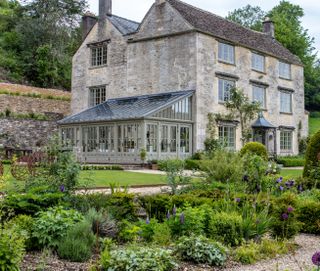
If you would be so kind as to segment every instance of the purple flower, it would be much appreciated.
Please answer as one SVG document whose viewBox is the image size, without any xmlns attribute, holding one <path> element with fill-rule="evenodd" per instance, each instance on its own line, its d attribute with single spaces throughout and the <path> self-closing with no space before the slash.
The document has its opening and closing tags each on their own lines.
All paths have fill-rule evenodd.
<svg viewBox="0 0 320 271">
<path fill-rule="evenodd" d="M 320 252 L 319 251 L 317 252 L 312 256 L 312 260 L 313 264 L 319 267 L 320 267 Z"/>
<path fill-rule="evenodd" d="M 172 211 L 174 217 L 175 215 L 176 217 L 176 214 L 177 210 L 175 204 Z"/>
<path fill-rule="evenodd" d="M 171 215 L 170 216 L 170 212 L 169 209 L 166 216 L 168 220 L 170 219 Z"/>
<path fill-rule="evenodd" d="M 240 203 L 241 199 L 240 198 L 236 198 L 235 201 L 238 203 Z"/>
<path fill-rule="evenodd" d="M 183 224 L 185 223 L 185 218 L 184 213 L 181 213 L 180 218 L 180 223 Z"/>
<path fill-rule="evenodd" d="M 279 187 L 280 191 L 283 191 L 285 189 L 283 188 L 285 187 L 281 186 Z"/>
<path fill-rule="evenodd" d="M 281 216 L 281 217 L 283 220 L 287 220 L 289 217 L 290 216 L 286 213 L 283 213 Z"/>
<path fill-rule="evenodd" d="M 65 192 L 65 186 L 64 185 L 60 185 L 60 190 L 62 193 Z"/>
<path fill-rule="evenodd" d="M 146 220 L 146 224 L 149 225 L 150 223 L 149 215 Z"/>
<path fill-rule="evenodd" d="M 294 208 L 290 206 L 287 208 L 288 213 L 290 213 L 294 211 Z"/>
<path fill-rule="evenodd" d="M 279 183 L 281 183 L 283 179 L 283 177 L 279 177 L 281 178 L 278 178 L 276 182 Z"/>
<path fill-rule="evenodd" d="M 298 191 L 301 192 L 303 191 L 303 187 L 300 183 L 298 186 Z"/>
</svg>

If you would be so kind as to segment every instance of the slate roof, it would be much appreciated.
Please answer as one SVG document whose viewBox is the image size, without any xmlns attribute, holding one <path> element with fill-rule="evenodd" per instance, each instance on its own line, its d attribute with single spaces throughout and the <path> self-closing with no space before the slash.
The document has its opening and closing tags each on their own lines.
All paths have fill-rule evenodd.
<svg viewBox="0 0 320 271">
<path fill-rule="evenodd" d="M 276 127 L 266 120 L 261 112 L 260 112 L 257 120 L 252 124 L 252 128 L 267 128 L 265 129 L 272 128 L 276 128 Z"/>
<path fill-rule="evenodd" d="M 127 35 L 136 32 L 140 24 L 140 23 L 130 20 L 114 15 L 109 15 L 107 16 L 111 23 L 124 35 Z"/>
<path fill-rule="evenodd" d="M 192 96 L 194 92 L 193 90 L 184 90 L 186 91 L 169 92 L 156 94 L 137 96 L 122 98 L 110 99 L 103 103 L 74 115 L 68 117 L 58 122 L 60 125 L 94 122 L 112 121 L 117 120 L 140 119 L 146 117 L 183 99 Z"/>
<path fill-rule="evenodd" d="M 210 34 L 218 38 L 238 44 L 279 58 L 293 64 L 302 65 L 302 63 L 298 57 L 294 55 L 280 43 L 270 36 L 268 34 L 252 30 L 244 27 L 238 24 L 221 17 L 207 11 L 202 10 L 193 6 L 177 0 L 167 0 L 181 15 L 189 24 L 197 30 L 203 32 Z"/>
</svg>

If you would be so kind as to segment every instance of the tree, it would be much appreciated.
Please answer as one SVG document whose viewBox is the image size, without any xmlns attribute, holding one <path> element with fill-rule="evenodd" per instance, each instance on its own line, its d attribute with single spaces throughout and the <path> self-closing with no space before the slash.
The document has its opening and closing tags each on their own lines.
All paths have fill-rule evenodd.
<svg viewBox="0 0 320 271">
<path fill-rule="evenodd" d="M 256 117 L 261 110 L 260 103 L 252 103 L 248 97 L 244 93 L 241 89 L 233 88 L 231 91 L 230 100 L 226 102 L 226 107 L 230 112 L 233 116 L 235 118 L 239 119 L 240 123 L 241 131 L 241 141 L 243 146 L 248 142 L 251 137 L 251 124 L 252 120 Z"/>
<path fill-rule="evenodd" d="M 257 31 L 262 31 L 262 23 L 265 16 L 266 18 L 266 12 L 262 10 L 259 6 L 255 6 L 247 5 L 246 7 L 240 8 L 228 13 L 228 15 L 226 18 L 244 26 L 248 28 L 250 28 Z"/>
</svg>

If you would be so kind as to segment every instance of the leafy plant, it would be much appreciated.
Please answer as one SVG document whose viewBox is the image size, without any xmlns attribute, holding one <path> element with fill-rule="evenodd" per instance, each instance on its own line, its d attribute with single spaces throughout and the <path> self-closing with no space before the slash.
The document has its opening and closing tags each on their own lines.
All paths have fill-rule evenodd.
<svg viewBox="0 0 320 271">
<path fill-rule="evenodd" d="M 183 260 L 187 261 L 191 261 L 196 263 L 200 263 L 218 266 L 220 266 L 224 264 L 227 258 L 226 255 L 226 250 L 220 243 L 214 242 L 203 236 L 196 236 L 192 235 L 191 237 L 181 237 L 178 241 L 176 246 L 176 250 L 178 254 Z"/>
<path fill-rule="evenodd" d="M 13 230 L 9 229 L 1 229 L 0 227 L 0 270 L 20 271 L 20 264 L 23 258 L 25 252 L 24 243 L 25 242 L 24 238 Z"/>
<path fill-rule="evenodd" d="M 60 206 L 50 208 L 46 211 L 40 212 L 34 222 L 33 238 L 34 236 L 41 246 L 47 247 L 51 247 L 55 248 L 59 243 L 59 239 L 65 236 L 68 230 L 78 222 L 83 221 L 83 216 L 75 210 L 67 210 Z"/>
<path fill-rule="evenodd" d="M 153 248 L 139 247 L 134 246 L 122 249 L 114 249 L 110 251 L 108 247 L 102 254 L 101 257 L 101 264 L 103 269 L 106 270 L 123 271 L 121 270 L 140 271 L 170 271 L 174 269 L 177 265 L 171 254 L 173 253 L 169 250 L 166 250 L 157 248 Z"/>
<path fill-rule="evenodd" d="M 95 244 L 95 237 L 92 231 L 91 223 L 85 220 L 78 223 L 68 229 L 66 235 L 59 240 L 57 244 L 57 251 L 60 258 L 76 262 L 84 262 L 90 259 L 92 255 L 93 248 Z"/>
<path fill-rule="evenodd" d="M 168 246 L 171 242 L 171 234 L 170 229 L 167 223 L 163 223 L 161 224 L 159 223 L 154 225 L 153 234 L 152 240 L 155 244 L 163 246 Z"/>
<path fill-rule="evenodd" d="M 259 156 L 265 160 L 269 159 L 268 158 L 267 150 L 265 146 L 261 143 L 257 142 L 248 142 L 250 143 L 246 143 L 242 148 L 240 152 L 241 156 L 247 155 L 247 154 L 251 155 L 255 155 Z"/>
<path fill-rule="evenodd" d="M 319 168 L 320 154 L 320 131 L 319 131 L 314 135 L 312 136 L 308 145 L 305 157 L 306 158 L 304 170 L 303 175 L 305 177 L 310 177 L 311 173 L 312 175 L 312 170 Z"/>
</svg>

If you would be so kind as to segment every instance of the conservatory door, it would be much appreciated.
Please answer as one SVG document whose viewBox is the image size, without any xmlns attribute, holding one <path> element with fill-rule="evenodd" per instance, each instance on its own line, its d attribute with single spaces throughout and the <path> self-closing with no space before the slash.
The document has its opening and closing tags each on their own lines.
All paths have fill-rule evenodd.
<svg viewBox="0 0 320 271">
<path fill-rule="evenodd" d="M 178 135 L 177 137 L 178 129 L 178 125 L 166 124 L 165 125 L 161 125 L 160 136 L 161 136 L 160 141 L 161 158 L 173 157 L 176 158 L 177 156 L 177 141 Z"/>
</svg>

